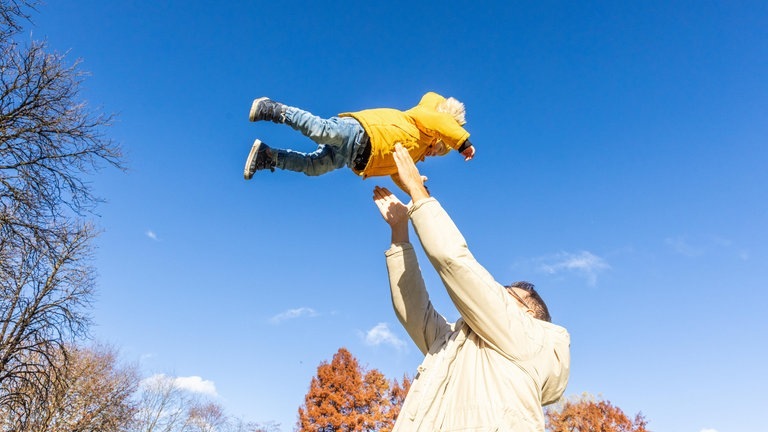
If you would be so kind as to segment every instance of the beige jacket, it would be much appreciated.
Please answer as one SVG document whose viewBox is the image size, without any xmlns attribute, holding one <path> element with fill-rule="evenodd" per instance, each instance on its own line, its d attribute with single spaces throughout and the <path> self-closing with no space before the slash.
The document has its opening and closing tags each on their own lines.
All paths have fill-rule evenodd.
<svg viewBox="0 0 768 432">
<path fill-rule="evenodd" d="M 393 431 L 544 431 L 543 405 L 555 402 L 562 394 L 568 381 L 570 358 L 570 337 L 565 328 L 533 318 L 518 307 L 515 300 L 472 256 L 463 237 L 451 219 L 433 197 L 416 203 L 410 211 L 411 221 L 429 259 L 441 278 L 461 317 L 456 323 L 450 323 L 434 309 L 429 299 L 413 247 L 410 243 L 394 244 L 386 253 L 393 305 L 399 319 L 413 340 L 426 357 L 420 366 Z"/>
</svg>

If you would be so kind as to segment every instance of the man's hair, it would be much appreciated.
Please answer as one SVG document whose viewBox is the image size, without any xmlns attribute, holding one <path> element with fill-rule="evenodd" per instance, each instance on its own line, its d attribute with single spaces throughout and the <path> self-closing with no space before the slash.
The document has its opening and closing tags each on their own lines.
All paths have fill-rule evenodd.
<svg viewBox="0 0 768 432">
<path fill-rule="evenodd" d="M 448 97 L 438 105 L 436 109 L 438 112 L 442 112 L 450 114 L 460 125 L 464 125 L 466 123 L 465 116 L 465 107 L 463 103 L 459 101 L 452 97 Z"/>
<path fill-rule="evenodd" d="M 518 281 L 509 285 L 508 289 L 513 287 L 523 289 L 527 294 L 523 299 L 528 307 L 534 311 L 534 317 L 544 321 L 551 322 L 551 316 L 544 301 L 535 289 L 532 283 L 525 281 Z"/>
</svg>

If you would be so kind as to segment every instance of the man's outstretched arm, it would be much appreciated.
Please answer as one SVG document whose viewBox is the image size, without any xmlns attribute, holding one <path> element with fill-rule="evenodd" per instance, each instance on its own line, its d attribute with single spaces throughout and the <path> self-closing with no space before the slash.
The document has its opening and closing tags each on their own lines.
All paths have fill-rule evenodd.
<svg viewBox="0 0 768 432">
<path fill-rule="evenodd" d="M 435 199 L 430 199 L 418 170 L 405 149 L 396 145 L 394 154 L 402 189 L 414 199 L 409 214 L 415 230 L 430 261 L 439 274 L 447 291 L 462 317 L 473 330 L 498 350 L 512 356 L 525 356 L 530 348 L 525 334 L 536 330 L 531 324 L 533 318 L 529 316 L 518 306 L 516 302 L 483 266 L 479 264 L 469 251 L 465 240 L 452 220 Z"/>
<path fill-rule="evenodd" d="M 429 299 L 413 247 L 409 242 L 408 227 L 408 208 L 388 190 L 377 186 L 374 190 L 374 200 L 384 219 L 391 227 L 391 236 L 392 244 L 386 254 L 392 301 L 397 317 L 418 347 L 424 354 L 428 352 L 433 342 L 439 338 L 443 333 L 449 330 L 449 326 L 444 318 L 434 310 Z"/>
</svg>

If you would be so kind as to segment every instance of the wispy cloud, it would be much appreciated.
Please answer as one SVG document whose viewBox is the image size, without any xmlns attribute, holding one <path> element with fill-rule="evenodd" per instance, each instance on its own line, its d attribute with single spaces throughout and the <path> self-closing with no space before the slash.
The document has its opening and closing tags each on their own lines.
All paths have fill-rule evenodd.
<svg viewBox="0 0 768 432">
<path fill-rule="evenodd" d="M 406 349 L 406 343 L 395 335 L 389 328 L 387 323 L 379 323 L 371 329 L 366 332 L 364 336 L 364 340 L 367 345 L 376 346 L 385 344 L 393 347 L 399 351 Z"/>
<path fill-rule="evenodd" d="M 564 252 L 548 257 L 541 258 L 540 269 L 550 274 L 556 274 L 564 272 L 574 272 L 587 278 L 588 284 L 593 285 L 596 283 L 598 274 L 605 270 L 610 269 L 610 265 L 602 258 L 587 251 L 581 251 L 574 253 Z"/>
<path fill-rule="evenodd" d="M 683 236 L 664 238 L 664 244 L 675 253 L 690 258 L 700 257 L 715 253 L 729 255 L 734 255 L 739 259 L 745 261 L 750 260 L 750 255 L 749 251 L 741 248 L 736 244 L 732 240 L 718 236 L 700 236 L 693 240 L 689 239 Z"/>
<path fill-rule="evenodd" d="M 146 236 L 150 239 L 154 241 L 159 241 L 157 234 L 153 231 L 151 230 L 147 230 L 145 233 Z"/>
<path fill-rule="evenodd" d="M 682 255 L 689 257 L 693 257 L 703 255 L 705 251 L 703 248 L 694 246 L 687 241 L 684 237 L 680 236 L 676 237 L 672 237 L 664 239 L 664 243 L 675 252 Z"/>
<path fill-rule="evenodd" d="M 699 432 L 719 432 L 715 429 L 709 428 L 704 428 L 706 429 L 703 429 Z"/>
<path fill-rule="evenodd" d="M 315 317 L 319 315 L 314 309 L 307 307 L 301 307 L 294 309 L 290 309 L 274 316 L 269 319 L 270 323 L 274 324 L 278 324 L 284 321 L 304 317 Z"/>
<path fill-rule="evenodd" d="M 171 377 L 164 374 L 156 374 L 145 379 L 141 383 L 142 386 L 158 386 L 162 387 L 170 385 L 181 390 L 216 397 L 218 396 L 218 394 L 213 381 L 205 380 L 198 376 L 180 377 Z"/>
</svg>

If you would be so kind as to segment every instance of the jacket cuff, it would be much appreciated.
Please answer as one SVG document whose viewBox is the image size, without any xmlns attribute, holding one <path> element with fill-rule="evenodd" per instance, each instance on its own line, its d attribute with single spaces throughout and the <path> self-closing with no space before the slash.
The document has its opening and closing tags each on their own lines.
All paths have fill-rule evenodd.
<svg viewBox="0 0 768 432">
<path fill-rule="evenodd" d="M 395 243 L 385 252 L 385 256 L 388 258 L 396 255 L 404 253 L 404 251 L 408 250 L 412 250 L 413 248 L 412 244 L 407 242 L 403 242 L 401 243 Z"/>
<path fill-rule="evenodd" d="M 408 212 L 408 216 L 411 218 L 413 217 L 413 213 L 417 212 L 421 208 L 425 206 L 439 205 L 438 201 L 433 197 L 428 197 L 430 198 L 425 198 L 418 201 L 412 204 Z"/>
<path fill-rule="evenodd" d="M 464 143 L 456 150 L 460 153 L 467 149 L 469 147 L 473 145 L 468 139 L 464 141 Z"/>
</svg>

